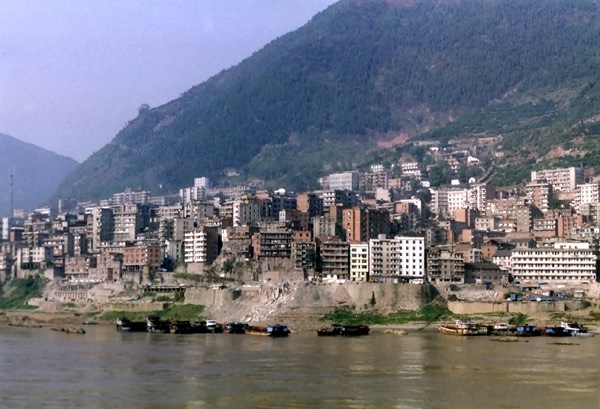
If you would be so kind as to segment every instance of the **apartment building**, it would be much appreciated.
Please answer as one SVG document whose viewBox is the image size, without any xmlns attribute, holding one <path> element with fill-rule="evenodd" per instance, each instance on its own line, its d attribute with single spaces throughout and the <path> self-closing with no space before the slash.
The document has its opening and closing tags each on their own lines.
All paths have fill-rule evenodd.
<svg viewBox="0 0 600 409">
<path fill-rule="evenodd" d="M 218 228 L 214 226 L 202 226 L 200 227 L 194 228 L 184 233 L 184 261 L 187 263 L 199 263 L 209 265 L 218 257 Z"/>
<path fill-rule="evenodd" d="M 427 264 L 427 277 L 429 282 L 442 283 L 453 283 L 460 284 L 464 283 L 465 275 L 465 263 L 462 254 L 454 252 L 450 250 L 441 250 L 430 253 Z"/>
<path fill-rule="evenodd" d="M 292 230 L 287 228 L 285 224 L 275 223 L 266 223 L 259 226 L 259 232 L 252 235 L 252 246 L 255 259 L 272 258 L 285 258 L 289 259 L 291 256 Z"/>
<path fill-rule="evenodd" d="M 371 279 L 382 282 L 402 282 L 423 283 L 425 275 L 425 239 L 422 237 L 415 237 L 397 236 L 392 239 L 381 238 L 369 240 L 369 270 Z"/>
<path fill-rule="evenodd" d="M 600 202 L 600 185 L 597 183 L 589 183 L 585 184 L 581 184 L 576 187 L 575 199 L 571 203 L 571 205 L 579 214 L 583 205 L 588 205 Z"/>
<path fill-rule="evenodd" d="M 549 211 L 549 206 L 552 195 L 552 184 L 546 182 L 540 181 L 532 181 L 526 185 L 526 196 L 530 203 L 535 206 L 543 212 Z"/>
<path fill-rule="evenodd" d="M 434 213 L 447 216 L 452 214 L 455 210 L 469 207 L 469 189 L 449 188 L 440 188 L 438 189 L 430 189 L 431 195 L 431 208 Z"/>
<path fill-rule="evenodd" d="M 89 240 L 88 241 L 89 248 L 87 252 L 94 253 L 98 252 L 102 243 L 112 241 L 114 232 L 114 218 L 113 209 L 106 207 L 95 207 L 90 210 L 87 227 Z"/>
<path fill-rule="evenodd" d="M 308 213 L 310 219 L 323 214 L 323 200 L 318 194 L 314 193 L 302 193 L 297 195 L 296 200 L 296 207 L 299 211 Z"/>
<path fill-rule="evenodd" d="M 541 281 L 552 282 L 595 282 L 596 256 L 590 248 L 589 243 L 581 242 L 563 242 L 556 243 L 550 248 L 516 249 L 512 252 L 510 264 L 514 278 L 523 282 L 537 282 Z"/>
<path fill-rule="evenodd" d="M 319 250 L 321 265 L 321 270 L 322 278 L 326 280 L 347 280 L 349 276 L 349 243 L 339 240 L 331 240 L 320 243 Z"/>
<path fill-rule="evenodd" d="M 291 244 L 291 255 L 293 264 L 295 269 L 301 270 L 308 270 L 316 268 L 316 243 L 311 241 L 293 241 Z"/>
<path fill-rule="evenodd" d="M 353 191 L 358 190 L 359 186 L 359 171 L 347 171 L 349 172 L 334 173 L 320 179 L 321 184 L 324 190 L 348 190 Z"/>
<path fill-rule="evenodd" d="M 583 168 L 575 167 L 571 167 L 567 168 L 563 168 L 540 170 L 531 172 L 531 182 L 540 181 L 545 181 L 551 185 L 553 190 L 563 192 L 575 190 L 576 186 L 585 182 L 585 171 Z"/>
<path fill-rule="evenodd" d="M 351 281 L 366 282 L 369 278 L 369 243 L 351 243 L 349 249 L 350 253 L 349 264 L 349 275 Z"/>
</svg>

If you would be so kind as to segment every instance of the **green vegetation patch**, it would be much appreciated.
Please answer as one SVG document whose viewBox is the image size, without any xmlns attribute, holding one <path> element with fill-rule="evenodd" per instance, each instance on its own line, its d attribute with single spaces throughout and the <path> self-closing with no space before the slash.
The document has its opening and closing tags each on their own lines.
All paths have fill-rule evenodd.
<svg viewBox="0 0 600 409">
<path fill-rule="evenodd" d="M 34 309 L 34 306 L 27 305 L 27 301 L 32 298 L 41 297 L 43 293 L 45 286 L 48 281 L 45 277 L 38 276 L 21 279 L 14 279 L 4 286 L 0 288 L 0 309 Z"/>
<path fill-rule="evenodd" d="M 387 315 L 383 315 L 373 310 L 357 311 L 355 306 L 344 305 L 337 307 L 331 312 L 325 315 L 322 319 L 334 322 L 348 324 L 401 324 L 414 321 L 427 322 L 432 322 L 444 320 L 454 316 L 447 308 L 437 305 L 431 304 L 427 304 L 416 310 L 400 310 Z"/>
<path fill-rule="evenodd" d="M 114 321 L 120 318 L 125 318 L 137 321 L 146 319 L 150 315 L 155 315 L 162 319 L 187 320 L 195 320 L 199 318 L 204 311 L 205 307 L 201 305 L 183 304 L 179 304 L 175 305 L 172 305 L 162 310 L 156 311 L 130 312 L 132 311 L 112 311 L 101 314 L 100 319 L 108 321 Z"/>
</svg>

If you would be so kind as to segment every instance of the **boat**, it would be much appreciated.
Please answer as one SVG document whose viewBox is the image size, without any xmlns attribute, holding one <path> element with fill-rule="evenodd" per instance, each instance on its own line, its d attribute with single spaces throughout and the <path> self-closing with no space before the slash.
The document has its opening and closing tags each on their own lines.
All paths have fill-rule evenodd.
<svg viewBox="0 0 600 409">
<path fill-rule="evenodd" d="M 170 322 L 165 320 L 161 320 L 158 316 L 152 315 L 147 317 L 147 332 L 154 333 L 166 333 L 170 332 Z"/>
<path fill-rule="evenodd" d="M 535 325 L 524 324 L 522 325 L 518 325 L 515 327 L 514 334 L 516 336 L 524 337 L 535 336 L 540 336 L 542 333 L 541 329 L 539 328 Z"/>
<path fill-rule="evenodd" d="M 542 335 L 552 337 L 567 337 L 571 336 L 571 333 L 565 328 L 561 326 L 548 326 L 546 327 L 545 327 Z"/>
<path fill-rule="evenodd" d="M 342 325 L 340 324 L 332 324 L 331 326 L 327 327 L 323 327 L 319 329 L 317 329 L 317 335 L 320 336 L 338 336 L 342 334 Z"/>
<path fill-rule="evenodd" d="M 230 323 L 226 323 L 223 329 L 224 334 L 225 333 L 234 334 L 245 334 L 247 326 L 247 324 L 242 322 L 228 322 Z"/>
<path fill-rule="evenodd" d="M 368 335 L 370 331 L 370 329 L 368 325 L 361 324 L 359 325 L 342 325 L 342 330 L 341 335 L 344 336 L 361 336 Z"/>
<path fill-rule="evenodd" d="M 291 333 L 286 325 L 276 324 L 275 325 L 263 326 L 252 325 L 248 325 L 245 330 L 245 333 L 249 335 L 254 335 L 276 337 L 286 337 Z"/>
<path fill-rule="evenodd" d="M 193 324 L 194 329 L 199 333 L 224 333 L 224 326 L 218 323 L 214 320 L 204 320 Z"/>
<path fill-rule="evenodd" d="M 569 332 L 571 336 L 589 337 L 593 337 L 595 334 L 582 325 L 575 322 L 571 323 L 567 322 L 561 322 L 560 326 L 565 329 Z"/>
<path fill-rule="evenodd" d="M 343 324 L 333 324 L 329 327 L 324 327 L 317 330 L 317 336 L 360 336 L 369 335 L 370 330 L 369 326 L 364 324 L 355 325 Z"/>
<path fill-rule="evenodd" d="M 147 325 L 145 321 L 132 321 L 126 318 L 120 318 L 116 320 L 116 330 L 123 332 L 145 332 L 147 329 Z"/>
<path fill-rule="evenodd" d="M 454 324 L 444 324 L 438 327 L 439 331 L 443 334 L 456 335 L 467 336 L 484 335 L 480 331 L 477 324 L 474 322 L 470 321 L 456 320 Z"/>
<path fill-rule="evenodd" d="M 290 331 L 288 327 L 284 325 L 278 324 L 274 324 L 276 325 L 271 325 L 267 327 L 267 331 L 271 337 L 287 337 L 290 333 Z"/>
<path fill-rule="evenodd" d="M 511 331 L 511 328 L 508 323 L 502 322 L 493 324 L 491 331 L 491 334 L 495 335 L 504 336 L 509 335 L 509 331 Z"/>
<path fill-rule="evenodd" d="M 184 320 L 171 320 L 169 326 L 169 332 L 172 334 L 191 334 L 195 332 L 194 328 L 191 324 L 190 321 Z"/>
</svg>

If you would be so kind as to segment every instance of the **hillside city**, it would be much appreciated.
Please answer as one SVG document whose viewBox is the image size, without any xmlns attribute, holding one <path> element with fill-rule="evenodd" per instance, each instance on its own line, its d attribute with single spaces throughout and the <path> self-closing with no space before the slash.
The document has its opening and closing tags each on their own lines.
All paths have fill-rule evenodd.
<svg viewBox="0 0 600 409">
<path fill-rule="evenodd" d="M 319 282 L 478 284 L 489 286 L 516 284 L 531 289 L 553 288 L 558 295 L 582 297 L 598 278 L 600 184 L 589 182 L 585 169 L 576 167 L 531 171 L 531 182 L 504 190 L 488 184 L 489 172 L 478 179 L 471 177 L 467 184 L 453 178 L 463 168 L 480 164 L 474 152 L 430 145 L 424 154 L 446 162 L 451 183 L 432 187 L 428 176 L 432 168 L 416 161 L 395 163 L 388 167 L 377 163 L 364 173 L 354 170 L 331 174 L 319 180 L 322 190 L 307 192 L 267 191 L 247 186 L 214 187 L 206 176 L 196 178 L 193 185 L 180 190 L 178 195 L 152 196 L 151 192 L 126 190 L 98 203 L 59 200 L 57 211 L 46 207 L 29 212 L 13 209 L 11 217 L 1 218 L 0 277 L 2 281 L 41 275 L 59 284 L 55 295 L 67 302 L 70 288 L 89 289 L 100 283 L 117 283 L 136 288 L 162 284 L 172 271 L 208 283 L 261 281 L 272 277 Z"/>
</svg>

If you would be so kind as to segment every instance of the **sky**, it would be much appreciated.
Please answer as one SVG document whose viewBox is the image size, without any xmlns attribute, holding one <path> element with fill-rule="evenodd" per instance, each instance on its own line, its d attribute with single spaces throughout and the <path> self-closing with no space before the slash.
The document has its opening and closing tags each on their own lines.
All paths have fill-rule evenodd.
<svg viewBox="0 0 600 409">
<path fill-rule="evenodd" d="M 135 116 L 140 105 L 160 106 L 221 71 L 238 63 L 274 39 L 307 23 L 313 15 L 333 4 L 337 0 L 1 0 L 0 5 L 0 132 L 82 162 L 106 144 Z"/>
</svg>

